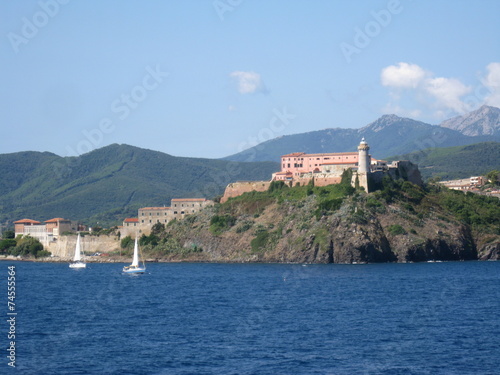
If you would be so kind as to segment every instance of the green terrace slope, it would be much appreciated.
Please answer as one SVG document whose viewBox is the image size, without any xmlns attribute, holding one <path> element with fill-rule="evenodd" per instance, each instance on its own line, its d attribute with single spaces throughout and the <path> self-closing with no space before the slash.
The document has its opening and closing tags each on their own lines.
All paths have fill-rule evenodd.
<svg viewBox="0 0 500 375">
<path fill-rule="evenodd" d="M 438 177 L 443 180 L 466 178 L 473 176 L 484 175 L 493 170 L 500 170 L 500 142 L 484 142 L 470 145 L 442 148 L 427 149 L 406 154 L 399 155 L 389 158 L 389 160 L 409 160 L 419 165 L 420 171 L 424 180 L 433 177 Z"/>
<path fill-rule="evenodd" d="M 290 188 L 279 182 L 272 183 L 268 191 L 247 193 L 189 216 L 185 220 L 171 222 L 165 228 L 161 223 L 155 226 L 151 235 L 142 237 L 143 252 L 151 259 L 227 262 L 273 262 L 328 263 L 403 262 L 492 259 L 500 259 L 500 200 L 497 198 L 449 190 L 438 185 L 429 185 L 424 189 L 403 180 L 394 181 L 385 178 L 381 190 L 368 194 L 352 189 L 347 175 L 343 183 L 324 187 L 304 186 Z"/>
<path fill-rule="evenodd" d="M 119 224 L 126 216 L 136 216 L 138 207 L 170 205 L 171 198 L 204 197 L 210 199 L 222 194 L 227 184 L 238 180 L 269 180 L 272 173 L 280 169 L 278 164 L 270 162 L 241 163 L 210 159 L 175 157 L 167 154 L 126 145 L 113 144 L 77 157 L 61 157 L 51 153 L 27 152 L 8 154 L 0 154 L 0 223 L 9 223 L 26 217 L 37 220 L 47 220 L 54 217 L 62 217 L 74 220 L 81 220 L 88 224 L 113 225 Z"/>
</svg>

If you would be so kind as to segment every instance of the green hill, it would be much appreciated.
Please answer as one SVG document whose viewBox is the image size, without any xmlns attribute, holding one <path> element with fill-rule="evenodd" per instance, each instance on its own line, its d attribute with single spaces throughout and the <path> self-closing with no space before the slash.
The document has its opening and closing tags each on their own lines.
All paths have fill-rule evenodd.
<svg viewBox="0 0 500 375">
<path fill-rule="evenodd" d="M 465 178 L 472 176 L 483 175 L 493 170 L 500 170 L 500 142 L 484 142 L 470 145 L 442 148 L 427 149 L 406 154 L 393 156 L 388 160 L 409 160 L 418 165 L 423 178 L 426 179 L 433 177 L 438 177 L 442 180 Z"/>
<path fill-rule="evenodd" d="M 208 159 L 177 157 L 162 153 L 126 145 L 114 144 L 77 157 L 62 157 L 46 152 L 23 152 L 8 154 L 0 154 L 0 223 L 9 223 L 26 217 L 41 221 L 56 217 L 62 217 L 74 220 L 81 220 L 88 224 L 112 225 L 121 223 L 124 217 L 137 215 L 137 208 L 145 206 L 158 206 L 169 205 L 172 198 L 188 197 L 201 197 L 212 198 L 223 193 L 225 187 L 228 183 L 240 180 L 268 180 L 273 172 L 279 170 L 279 164 L 271 162 L 261 162 L 247 163 Z"/>
</svg>

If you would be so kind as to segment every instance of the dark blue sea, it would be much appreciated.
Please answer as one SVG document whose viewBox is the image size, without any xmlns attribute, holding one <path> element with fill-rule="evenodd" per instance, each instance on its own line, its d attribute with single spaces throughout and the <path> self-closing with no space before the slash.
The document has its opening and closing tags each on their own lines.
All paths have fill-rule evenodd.
<svg viewBox="0 0 500 375">
<path fill-rule="evenodd" d="M 72 270 L 65 264 L 16 262 L 0 262 L 3 290 L 3 323 L 0 341 L 5 349 L 0 369 L 1 374 L 186 374 L 466 374 L 500 374 L 500 262 L 470 262 L 346 265 L 216 264 L 148 264 L 148 274 L 134 276 L 121 274 L 122 264 L 89 264 L 86 270 Z M 7 329 L 7 268 L 10 264 L 16 266 L 16 368 L 9 367 Z"/>
</svg>

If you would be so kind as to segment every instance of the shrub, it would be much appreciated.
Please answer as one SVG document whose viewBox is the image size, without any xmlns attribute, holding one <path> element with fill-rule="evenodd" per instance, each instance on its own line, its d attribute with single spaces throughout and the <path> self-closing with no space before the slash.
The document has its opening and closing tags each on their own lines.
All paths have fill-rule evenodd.
<svg viewBox="0 0 500 375">
<path fill-rule="evenodd" d="M 214 216 L 213 216 L 210 222 L 210 227 L 209 229 L 212 234 L 216 235 L 220 235 L 223 231 L 227 230 L 232 227 L 236 223 L 236 219 L 234 216 L 228 215 L 216 215 Z"/>
<path fill-rule="evenodd" d="M 17 244 L 17 242 L 13 239 L 5 239 L 0 241 L 0 252 L 8 252 L 9 249 L 14 248 Z"/>
<path fill-rule="evenodd" d="M 15 232 L 11 230 L 7 230 L 2 233 L 2 238 L 5 239 L 14 239 L 15 237 Z"/>
<path fill-rule="evenodd" d="M 29 236 L 24 236 L 17 241 L 17 245 L 13 248 L 9 248 L 8 252 L 13 255 L 18 255 L 32 257 L 30 256 L 37 257 L 39 253 L 44 251 L 43 246 L 38 239 Z"/>
<path fill-rule="evenodd" d="M 251 241 L 251 245 L 252 251 L 256 252 L 259 251 L 263 250 L 267 244 L 269 239 L 269 232 L 265 231 L 261 231 L 259 232 L 258 232 L 255 238 Z"/>
<path fill-rule="evenodd" d="M 130 248 L 133 246 L 134 242 L 131 237 L 132 236 L 127 236 L 123 238 L 120 243 L 121 248 L 124 249 Z"/>
<path fill-rule="evenodd" d="M 253 223 L 251 222 L 244 222 L 242 225 L 236 228 L 236 232 L 238 233 L 242 233 L 248 230 L 252 227 Z"/>
<path fill-rule="evenodd" d="M 287 188 L 287 185 L 283 182 L 285 181 L 272 181 L 268 189 L 268 192 L 273 193 L 271 192 L 282 190 L 283 188 Z"/>
<path fill-rule="evenodd" d="M 322 216 L 327 215 L 331 212 L 338 210 L 341 206 L 343 201 L 343 199 L 339 198 L 333 198 L 335 199 L 331 199 L 322 201 L 318 204 L 318 208 L 316 209 L 314 213 L 317 220 L 319 220 Z"/>
<path fill-rule="evenodd" d="M 164 231 L 165 229 L 165 225 L 162 223 L 156 222 L 152 227 L 151 234 L 158 235 Z"/>
<path fill-rule="evenodd" d="M 395 225 L 390 225 L 387 229 L 391 235 L 395 236 L 398 235 L 406 234 L 406 232 L 404 228 L 401 225 L 397 224 L 393 224 Z"/>
</svg>

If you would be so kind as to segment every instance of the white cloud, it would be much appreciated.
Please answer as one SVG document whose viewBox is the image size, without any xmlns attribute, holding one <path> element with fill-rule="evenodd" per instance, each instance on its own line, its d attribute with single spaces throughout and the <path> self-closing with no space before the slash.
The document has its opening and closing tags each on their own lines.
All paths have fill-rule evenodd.
<svg viewBox="0 0 500 375">
<path fill-rule="evenodd" d="M 455 78 L 437 77 L 432 73 L 415 64 L 401 62 L 396 65 L 391 65 L 381 70 L 381 81 L 382 85 L 388 87 L 390 100 L 383 109 L 384 114 L 392 109 L 394 113 L 402 115 L 413 115 L 413 118 L 417 118 L 423 115 L 431 116 L 435 118 L 440 118 L 455 114 L 462 114 L 470 109 L 466 104 L 463 97 L 472 91 L 472 88 L 464 84 L 459 80 Z M 485 80 L 497 82 L 495 76 L 490 79 L 489 76 Z M 414 107 L 410 110 L 406 107 Z"/>
<path fill-rule="evenodd" d="M 426 79 L 424 85 L 424 90 L 429 94 L 435 98 L 437 108 L 450 109 L 458 113 L 463 113 L 467 112 L 467 106 L 460 98 L 473 90 L 456 79 L 439 77 L 435 78 Z"/>
<path fill-rule="evenodd" d="M 483 85 L 489 90 L 489 94 L 486 96 L 485 101 L 486 104 L 498 107 L 500 107 L 500 63 L 495 62 L 491 63 L 487 67 L 488 74 L 482 81 Z"/>
<path fill-rule="evenodd" d="M 231 78 L 235 79 L 237 86 L 238 91 L 242 94 L 247 94 L 259 92 L 265 93 L 267 91 L 259 73 L 252 72 L 236 71 L 229 74 Z"/>
<path fill-rule="evenodd" d="M 426 73 L 422 68 L 415 64 L 410 64 L 403 62 L 401 62 L 396 65 L 392 65 L 387 67 L 383 69 L 381 73 L 381 77 L 382 85 L 391 87 L 396 88 L 415 88 L 424 80 Z"/>
</svg>

